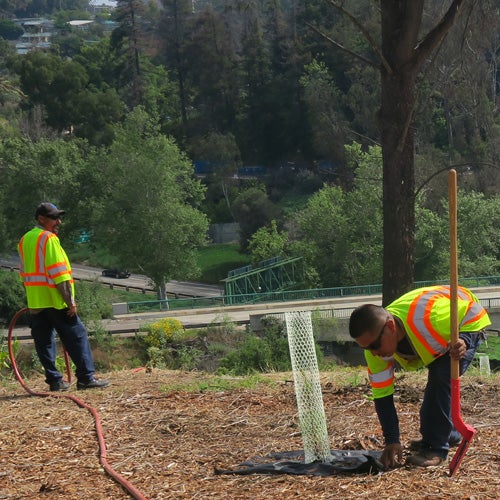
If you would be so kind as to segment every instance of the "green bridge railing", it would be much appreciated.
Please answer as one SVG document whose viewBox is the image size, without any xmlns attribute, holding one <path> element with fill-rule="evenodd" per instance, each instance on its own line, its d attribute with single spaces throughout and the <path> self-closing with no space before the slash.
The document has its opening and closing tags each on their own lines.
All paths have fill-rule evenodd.
<svg viewBox="0 0 500 500">
<path fill-rule="evenodd" d="M 371 285 L 295 290 L 289 290 L 232 295 L 224 295 L 209 297 L 177 298 L 170 298 L 166 300 L 140 301 L 127 303 L 127 313 L 135 313 L 153 311 L 162 311 L 184 309 L 211 308 L 237 305 L 308 300 L 368 295 L 377 295 L 382 293 L 382 284 Z M 500 285 L 500 276 L 481 277 L 460 278 L 460 285 L 470 288 Z M 449 284 L 444 280 L 438 281 L 420 281 L 414 283 L 414 288 L 439 284 Z"/>
</svg>

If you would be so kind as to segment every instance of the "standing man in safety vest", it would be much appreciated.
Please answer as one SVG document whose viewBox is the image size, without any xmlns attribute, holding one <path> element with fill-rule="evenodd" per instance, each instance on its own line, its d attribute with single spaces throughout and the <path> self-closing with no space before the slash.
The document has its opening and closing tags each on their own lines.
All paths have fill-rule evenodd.
<svg viewBox="0 0 500 500">
<path fill-rule="evenodd" d="M 420 432 L 423 440 L 412 442 L 410 448 L 418 452 L 407 458 L 407 463 L 423 467 L 440 465 L 446 458 L 451 445 L 460 443 L 461 437 L 453 425 L 451 417 L 451 365 L 450 356 L 460 360 L 460 374 L 464 372 L 471 362 L 480 343 L 485 337 L 484 328 L 491 324 L 488 315 L 472 292 L 462 287 L 458 287 L 459 340 L 454 346 L 450 346 L 450 286 L 434 286 L 414 290 L 397 299 L 385 308 L 367 303 L 355 309 L 350 318 L 349 329 L 351 337 L 364 349 L 375 406 L 385 440 L 385 447 L 380 461 L 387 467 L 395 467 L 402 459 L 402 447 L 400 441 L 399 422 L 393 399 L 395 361 L 404 369 L 415 370 L 424 366 L 428 367 L 428 379 L 420 412 Z"/>
<path fill-rule="evenodd" d="M 77 388 L 82 389 L 106 387 L 110 383 L 106 380 L 99 380 L 94 377 L 95 372 L 93 358 L 86 329 L 77 314 L 71 266 L 67 256 L 59 241 L 58 234 L 62 216 L 65 212 L 51 203 L 43 202 L 37 208 L 35 214 L 37 225 L 23 236 L 18 245 L 18 251 L 21 259 L 20 274 L 25 288 L 30 315 L 31 331 L 37 354 L 45 371 L 46 381 L 52 391 L 69 390 L 70 384 L 62 379 L 62 375 L 56 367 L 56 355 L 55 332 L 56 330 L 66 350 L 76 366 Z"/>
</svg>

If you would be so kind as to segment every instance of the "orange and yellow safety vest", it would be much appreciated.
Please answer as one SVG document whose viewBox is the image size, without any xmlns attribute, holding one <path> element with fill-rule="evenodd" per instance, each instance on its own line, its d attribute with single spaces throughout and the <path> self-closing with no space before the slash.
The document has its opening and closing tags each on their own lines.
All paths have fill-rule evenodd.
<svg viewBox="0 0 500 500">
<path fill-rule="evenodd" d="M 368 374 L 374 398 L 379 398 L 394 394 L 394 361 L 398 362 L 401 367 L 407 370 L 414 370 L 427 365 L 447 352 L 450 339 L 450 286 L 433 286 L 414 290 L 397 299 L 385 309 L 401 320 L 404 326 L 407 336 L 417 355 L 415 359 L 407 360 L 396 353 L 389 359 L 376 356 L 369 351 L 365 351 L 365 357 L 368 367 Z M 491 324 L 488 314 L 471 291 L 462 287 L 458 287 L 458 316 L 460 332 L 477 332 Z"/>
<path fill-rule="evenodd" d="M 20 275 L 26 291 L 27 301 L 29 309 L 50 308 L 63 309 L 67 306 L 55 285 L 65 281 L 70 281 L 74 297 L 74 285 L 70 263 L 57 235 L 36 226 L 22 237 L 18 245 L 18 251 L 21 259 L 20 268 Z"/>
</svg>

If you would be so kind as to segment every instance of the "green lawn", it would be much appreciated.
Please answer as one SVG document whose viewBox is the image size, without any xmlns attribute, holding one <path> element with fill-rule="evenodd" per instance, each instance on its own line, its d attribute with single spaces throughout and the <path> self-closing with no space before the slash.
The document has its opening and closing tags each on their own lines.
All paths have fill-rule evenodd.
<svg viewBox="0 0 500 500">
<path fill-rule="evenodd" d="M 199 250 L 199 255 L 198 264 L 201 270 L 201 274 L 196 280 L 204 283 L 213 284 L 220 284 L 221 280 L 227 277 L 228 271 L 248 265 L 251 262 L 249 256 L 239 252 L 239 244 L 234 243 L 230 244 L 215 244 L 204 247 Z M 74 249 L 72 248 L 70 253 L 72 261 L 100 267 L 114 267 L 115 263 L 112 257 L 102 252 L 91 249 L 88 245 L 76 245 Z"/>
<path fill-rule="evenodd" d="M 491 360 L 495 360 L 500 361 L 500 337 L 491 335 L 487 338 L 487 342 L 482 344 L 478 350 L 479 353 L 483 353 L 488 355 Z"/>
<path fill-rule="evenodd" d="M 221 280 L 227 277 L 228 271 L 243 267 L 249 264 L 250 260 L 249 256 L 239 253 L 239 244 L 213 244 L 199 250 L 199 258 L 198 263 L 201 269 L 202 274 L 196 281 L 213 284 L 219 284 Z"/>
</svg>

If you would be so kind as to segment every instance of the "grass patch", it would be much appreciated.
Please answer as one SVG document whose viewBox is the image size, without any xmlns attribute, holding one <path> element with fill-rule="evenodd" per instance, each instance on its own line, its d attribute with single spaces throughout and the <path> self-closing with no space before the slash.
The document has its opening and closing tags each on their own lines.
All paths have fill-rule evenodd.
<svg viewBox="0 0 500 500">
<path fill-rule="evenodd" d="M 112 289 L 110 287 L 103 284 L 102 287 L 102 292 L 103 296 L 107 303 L 112 304 L 114 303 L 129 302 L 156 301 L 156 295 L 152 294 L 144 294 L 140 292 L 134 291 L 127 291 L 122 288 L 116 287 Z M 78 296 L 78 288 L 76 292 Z M 78 283 L 77 281 L 76 286 L 78 287 Z"/>
<path fill-rule="evenodd" d="M 307 203 L 311 197 L 311 194 L 302 194 L 302 195 L 294 193 L 295 194 L 286 195 L 281 198 L 277 203 L 277 204 L 287 215 L 291 215 L 298 212 L 306 207 Z"/>
<path fill-rule="evenodd" d="M 250 262 L 250 256 L 240 253 L 238 244 L 214 244 L 200 249 L 198 263 L 202 272 L 199 281 L 212 284 L 219 284 L 221 280 L 226 278 L 229 271 L 248 265 Z"/>
<path fill-rule="evenodd" d="M 198 279 L 200 282 L 212 284 L 219 284 L 221 280 L 227 277 L 228 271 L 248 265 L 250 262 L 250 256 L 240 253 L 239 248 L 239 244 L 235 243 L 229 244 L 215 244 L 200 248 L 198 251 L 198 263 L 201 270 L 201 275 Z M 72 261 L 87 265 L 99 267 L 117 267 L 116 259 L 99 249 L 94 249 L 90 246 L 86 244 L 74 244 L 68 252 Z M 135 272 L 132 268 L 130 271 Z"/>
<path fill-rule="evenodd" d="M 500 337 L 491 335 L 489 335 L 487 341 L 482 343 L 477 352 L 483 354 L 489 355 L 490 360 L 500 361 Z"/>
<path fill-rule="evenodd" d="M 67 244 L 67 252 L 72 262 L 78 262 L 84 265 L 107 268 L 105 267 L 116 267 L 116 259 L 107 252 L 107 250 L 95 247 L 87 243 L 73 244 Z"/>
<path fill-rule="evenodd" d="M 224 391 L 242 389 L 252 389 L 258 386 L 265 386 L 274 387 L 275 383 L 272 379 L 263 375 L 257 374 L 241 377 L 230 377 L 204 374 L 196 380 L 182 381 L 175 381 L 162 386 L 161 390 L 167 392 L 196 392 L 219 391 Z"/>
</svg>

